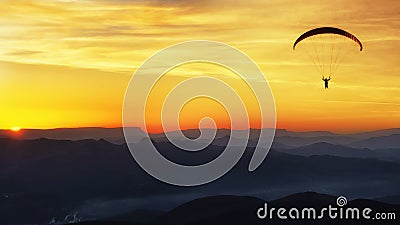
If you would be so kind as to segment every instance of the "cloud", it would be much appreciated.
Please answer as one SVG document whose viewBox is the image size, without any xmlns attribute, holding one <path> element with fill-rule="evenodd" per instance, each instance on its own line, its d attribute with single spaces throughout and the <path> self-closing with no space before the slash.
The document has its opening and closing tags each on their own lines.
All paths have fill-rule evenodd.
<svg viewBox="0 0 400 225">
<path fill-rule="evenodd" d="M 43 53 L 43 51 L 38 51 L 22 50 L 17 50 L 15 51 L 10 52 L 6 53 L 9 55 L 16 56 L 27 56 L 37 54 Z"/>
</svg>

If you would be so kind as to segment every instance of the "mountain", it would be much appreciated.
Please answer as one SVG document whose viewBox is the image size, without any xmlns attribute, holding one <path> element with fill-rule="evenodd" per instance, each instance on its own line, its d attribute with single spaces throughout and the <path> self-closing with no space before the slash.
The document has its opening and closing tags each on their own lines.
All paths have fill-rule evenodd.
<svg viewBox="0 0 400 225">
<path fill-rule="evenodd" d="M 288 195 L 288 196 L 271 201 L 274 205 L 274 206 L 285 207 L 289 206 L 294 207 L 318 207 L 318 208 L 332 204 L 336 202 L 337 196 L 334 196 L 326 194 L 322 194 L 314 192 L 305 192 L 303 193 L 299 193 Z"/>
<path fill-rule="evenodd" d="M 259 198 L 248 196 L 220 195 L 218 196 L 211 196 L 193 200 L 177 207 L 157 219 L 160 224 L 190 224 L 210 218 L 218 216 L 222 214 L 230 215 L 245 214 L 255 215 L 255 213 L 259 207 L 263 206 L 266 201 Z M 337 197 L 329 195 L 312 192 L 303 193 L 293 194 L 270 202 L 275 206 L 283 207 L 294 206 L 317 206 L 315 207 L 326 206 L 336 202 Z"/>
<path fill-rule="evenodd" d="M 394 161 L 400 161 L 400 147 L 398 148 L 392 148 L 378 149 L 374 149 L 374 151 L 381 155 L 383 155 L 385 159 L 390 159 Z"/>
<path fill-rule="evenodd" d="M 368 149 L 361 149 L 348 147 L 340 145 L 336 145 L 323 142 L 319 142 L 314 144 L 303 146 L 297 148 L 283 149 L 279 149 L 279 151 L 284 152 L 289 154 L 305 156 L 320 155 L 327 155 L 344 157 L 363 158 L 380 158 L 380 155 L 376 152 L 372 151 Z"/>
<path fill-rule="evenodd" d="M 350 146 L 361 148 L 380 149 L 399 148 L 400 148 L 400 134 L 393 134 L 391 135 L 385 136 L 373 137 L 358 141 L 351 143 Z"/>
<path fill-rule="evenodd" d="M 350 137 L 336 135 L 338 136 L 327 136 L 307 137 L 287 136 L 276 136 L 274 140 L 276 142 L 284 144 L 288 146 L 297 147 L 308 145 L 321 142 L 324 142 L 337 145 L 347 145 L 359 139 L 357 139 Z"/>
<path fill-rule="evenodd" d="M 183 204 L 160 216 L 149 224 L 175 225 L 226 224 L 307 224 L 381 224 L 377 221 L 372 219 L 368 220 L 361 217 L 360 219 L 331 219 L 326 213 L 324 218 L 318 220 L 312 219 L 308 220 L 300 219 L 296 220 L 290 219 L 285 220 L 279 219 L 275 213 L 272 219 L 268 217 L 264 219 L 259 219 L 256 213 L 258 209 L 264 207 L 265 200 L 258 198 L 246 196 L 221 195 L 219 196 L 211 196 L 193 200 Z M 267 204 L 268 209 L 275 208 L 275 209 L 282 208 L 289 209 L 295 207 L 301 211 L 302 208 L 311 207 L 318 211 L 331 205 L 336 206 L 336 202 L 337 196 L 327 195 L 310 192 L 295 194 L 269 202 Z M 400 213 L 400 205 L 393 205 L 365 199 L 356 199 L 348 202 L 347 206 L 354 208 L 356 207 L 362 210 L 366 207 L 370 208 L 374 212 L 391 212 Z M 383 222 L 394 222 L 390 220 Z"/>
<path fill-rule="evenodd" d="M 257 208 L 263 205 L 265 201 L 261 199 L 253 197 L 241 196 L 221 195 L 223 196 L 214 196 L 197 199 L 181 205 L 175 208 L 166 214 L 162 215 L 153 222 L 155 224 L 174 225 L 197 224 L 236 224 L 240 223 L 253 224 L 257 221 L 257 217 L 255 215 Z M 248 215 L 253 215 L 253 217 L 249 217 Z M 243 215 L 247 215 L 244 218 Z"/>
<path fill-rule="evenodd" d="M 400 195 L 392 195 L 391 196 L 387 196 L 375 198 L 373 199 L 380 202 L 388 203 L 389 204 L 393 204 L 400 205 Z"/>
<path fill-rule="evenodd" d="M 354 147 L 361 147 L 364 145 L 356 145 L 358 141 L 370 138 L 394 135 L 400 135 L 400 128 L 393 128 L 368 132 L 349 134 L 338 134 L 326 131 L 317 131 L 297 132 L 280 129 L 276 129 L 275 134 L 275 142 L 290 147 L 296 147 L 321 142 L 325 142 L 333 144 L 344 145 Z M 116 144 L 121 144 L 125 142 L 122 128 L 108 128 L 91 127 L 87 128 L 71 128 L 45 129 L 24 129 L 17 133 L 7 130 L 0 130 L 0 138 L 12 138 L 22 140 L 28 140 L 42 138 L 64 140 L 75 140 L 92 139 L 96 140 L 103 139 Z M 230 130 L 226 129 L 220 129 L 216 130 L 208 129 L 202 131 L 209 134 L 216 133 L 216 139 L 223 139 L 230 136 Z M 131 127 L 132 137 L 135 143 L 140 141 L 146 134 L 139 128 Z M 259 129 L 250 129 L 250 137 L 251 147 L 257 143 L 260 131 Z M 199 137 L 200 133 L 198 129 L 190 129 L 182 131 L 187 137 L 193 139 Z M 150 134 L 153 140 L 159 142 L 167 142 L 165 133 L 158 134 Z M 180 136 L 180 131 L 170 131 L 167 135 L 177 140 Z M 354 146 L 350 146 L 351 142 L 356 144 Z M 386 148 L 385 144 L 381 144 Z M 398 146 L 397 142 L 394 143 Z"/>
<path fill-rule="evenodd" d="M 121 144 L 125 142 L 124 136 L 122 128 L 110 128 L 90 127 L 85 128 L 67 128 L 45 129 L 22 129 L 20 132 L 16 133 L 9 130 L 0 130 L 0 137 L 6 138 L 11 138 L 23 140 L 28 140 L 44 138 L 48 139 L 67 140 L 78 140 L 91 139 L 96 140 L 103 139 L 117 144 Z M 144 132 L 139 128 L 132 127 L 127 129 L 133 134 L 133 140 L 138 141 L 145 136 Z"/>
<path fill-rule="evenodd" d="M 388 129 L 369 132 L 350 134 L 336 134 L 331 132 L 323 131 L 299 132 L 294 132 L 281 129 L 276 129 L 274 140 L 274 145 L 281 148 L 290 148 L 303 146 L 323 142 L 335 145 L 343 145 L 356 148 L 369 148 L 373 149 L 380 148 L 392 148 L 399 147 L 400 138 L 400 128 Z M 230 130 L 224 129 L 213 130 L 211 129 L 205 129 L 201 132 L 204 132 L 210 136 L 215 133 L 216 134 L 215 139 L 213 142 L 214 145 L 224 146 L 228 143 L 230 136 Z M 248 147 L 255 147 L 259 141 L 260 129 L 251 129 L 250 132 Z M 192 139 L 198 138 L 200 135 L 200 130 L 195 129 L 181 131 L 185 136 Z M 169 142 L 165 135 L 167 134 L 162 133 L 158 134 L 152 134 L 151 136 L 154 141 L 161 142 Z M 168 136 L 176 140 L 181 140 L 180 131 L 175 131 L 171 132 L 168 132 Z M 244 134 L 245 131 L 238 131 Z M 260 140 L 262 144 L 264 140 Z"/>
<path fill-rule="evenodd" d="M 0 225 L 48 223 L 53 217 L 59 221 L 72 214 L 78 213 L 79 217 L 86 220 L 104 219 L 123 214 L 128 214 L 134 210 L 148 209 L 164 211 L 194 199 L 212 195 L 249 195 L 264 199 L 272 199 L 298 192 L 311 191 L 337 195 L 342 194 L 352 198 L 356 197 L 371 198 L 380 196 L 399 195 L 400 177 L 400 164 L 371 158 L 346 158 L 334 156 L 320 155 L 306 157 L 279 152 L 272 149 L 263 163 L 255 172 L 248 172 L 248 164 L 255 148 L 247 148 L 245 154 L 236 166 L 222 178 L 206 185 L 188 188 L 169 185 L 155 179 L 142 170 L 133 159 L 126 145 L 117 145 L 104 140 L 85 140 L 75 141 L 42 139 L 28 140 L 0 139 L 0 212 Z M 169 143 L 155 143 L 156 148 L 167 158 L 176 162 L 191 165 L 207 162 L 215 158 L 224 150 L 223 146 L 212 145 L 201 151 L 189 153 L 178 149 Z"/>
<path fill-rule="evenodd" d="M 327 131 L 303 131 L 301 132 L 289 131 L 285 129 L 277 129 L 276 131 L 276 135 L 281 137 L 286 136 L 296 137 L 303 138 L 309 138 L 325 136 L 325 137 L 332 136 L 330 137 L 338 136 L 338 134 Z"/>
<path fill-rule="evenodd" d="M 153 222 L 156 218 L 166 213 L 164 211 L 156 210 L 142 209 L 140 210 L 136 210 L 109 218 L 107 218 L 107 220 L 115 222 L 130 222 L 141 223 L 141 224 L 145 223 L 149 223 Z"/>
<path fill-rule="evenodd" d="M 365 139 L 374 137 L 387 136 L 395 134 L 400 134 L 400 128 L 392 128 L 390 129 L 386 129 L 373 131 L 356 133 L 352 134 L 348 134 L 348 136 L 353 137 L 359 139 Z"/>
</svg>

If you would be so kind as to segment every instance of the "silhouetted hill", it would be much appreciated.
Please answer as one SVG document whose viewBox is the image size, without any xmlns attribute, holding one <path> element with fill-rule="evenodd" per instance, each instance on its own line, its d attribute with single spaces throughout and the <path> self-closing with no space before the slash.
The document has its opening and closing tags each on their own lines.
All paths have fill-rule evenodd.
<svg viewBox="0 0 400 225">
<path fill-rule="evenodd" d="M 330 219 L 326 213 L 324 219 L 316 220 L 284 220 L 277 218 L 276 213 L 272 220 L 268 218 L 263 220 L 256 217 L 256 213 L 259 208 L 264 206 L 265 201 L 258 198 L 242 196 L 212 196 L 194 200 L 177 207 L 169 212 L 161 216 L 153 223 L 156 224 L 192 225 L 197 224 L 285 224 L 382 224 L 375 220 L 366 220 L 362 218 L 357 220 Z M 294 207 L 301 209 L 307 207 L 312 207 L 319 211 L 322 207 L 326 207 L 332 205 L 337 207 L 336 202 L 337 197 L 333 196 L 309 192 L 296 194 L 269 202 L 268 207 L 280 208 L 281 207 L 288 209 Z M 366 207 L 370 208 L 375 212 L 391 212 L 400 213 L 400 206 L 381 203 L 376 201 L 361 199 L 357 199 L 348 202 L 348 207 L 357 207 L 361 209 Z M 393 224 L 394 220 L 388 220 L 386 224 Z"/>
<path fill-rule="evenodd" d="M 48 223 L 53 217 L 60 221 L 68 214 L 77 212 L 84 219 L 110 218 L 140 209 L 165 210 L 196 198 L 221 194 L 250 195 L 267 199 L 271 199 L 298 192 L 313 191 L 331 194 L 341 194 L 351 197 L 359 197 L 370 198 L 379 196 L 398 195 L 400 183 L 400 164 L 375 159 L 345 158 L 333 156 L 298 156 L 279 152 L 272 150 L 268 155 L 265 161 L 256 171 L 249 173 L 247 169 L 254 148 L 248 148 L 239 163 L 224 177 L 207 185 L 190 188 L 171 186 L 154 179 L 141 169 L 133 159 L 126 145 L 116 145 L 104 140 L 87 140 L 75 141 L 42 139 L 27 140 L 0 139 L 0 224 L 5 225 L 17 224 Z M 218 156 L 225 147 L 212 145 L 202 151 L 190 153 L 177 149 L 171 143 L 154 143 L 161 154 L 174 161 L 189 164 L 206 162 Z"/>
<path fill-rule="evenodd" d="M 67 224 L 76 225 L 146 225 L 142 223 L 128 222 L 118 221 L 114 221 L 110 220 L 112 221 L 88 221 L 76 223 L 69 223 Z"/>
<path fill-rule="evenodd" d="M 274 206 L 285 207 L 316 207 L 327 206 L 327 205 L 335 203 L 337 196 L 334 196 L 325 194 L 321 194 L 314 192 L 305 192 L 303 193 L 297 193 L 272 201 L 274 204 Z"/>
<path fill-rule="evenodd" d="M 395 148 L 400 148 L 400 134 L 391 134 L 393 135 L 377 137 L 373 137 L 363 140 L 354 142 L 350 144 L 352 146 L 362 148 L 378 149 Z"/>
<path fill-rule="evenodd" d="M 2 137 L 13 138 L 22 140 L 43 138 L 65 140 L 73 140 L 92 139 L 96 140 L 103 139 L 116 144 L 120 144 L 125 142 L 122 128 L 108 128 L 90 127 L 88 128 L 63 128 L 42 130 L 38 129 L 23 129 L 17 134 L 8 130 L 0 130 L 0 138 Z M 307 145 L 319 142 L 325 142 L 333 144 L 346 145 L 355 142 L 374 137 L 388 136 L 396 134 L 400 136 L 400 128 L 393 128 L 368 132 L 348 134 L 338 134 L 326 131 L 315 131 L 299 132 L 289 131 L 282 129 L 277 129 L 275 133 L 275 142 L 289 146 L 299 147 L 300 146 Z M 141 129 L 133 127 L 128 129 L 132 130 L 134 142 L 140 141 L 145 135 Z M 193 139 L 199 136 L 199 129 L 190 129 L 182 131 L 186 136 Z M 218 129 L 216 138 L 219 139 L 230 135 L 230 130 L 226 129 Z M 250 136 L 251 142 L 257 141 L 260 131 L 256 129 L 250 129 Z M 151 134 L 151 136 L 155 141 L 162 142 L 166 141 L 164 132 L 159 134 Z M 171 137 L 178 137 L 179 132 L 175 131 L 168 132 Z M 215 132 L 210 129 L 205 129 L 205 132 Z M 383 148 L 389 148 L 382 142 Z"/>
<path fill-rule="evenodd" d="M 163 211 L 155 210 L 143 209 L 139 209 L 141 210 L 136 210 L 126 213 L 108 218 L 109 221 L 120 222 L 126 222 L 145 223 L 152 223 L 156 218 L 166 213 Z"/>
<path fill-rule="evenodd" d="M 376 200 L 376 201 L 385 203 L 392 204 L 400 205 L 400 195 L 394 195 L 390 196 L 386 196 L 373 199 Z"/>
<path fill-rule="evenodd" d="M 104 139 L 113 143 L 120 144 L 124 143 L 125 141 L 123 134 L 123 130 L 121 127 L 117 128 L 86 127 L 88 128 L 67 128 L 45 129 L 23 129 L 19 132 L 17 134 L 9 130 L 0 130 L 0 137 L 5 137 L 18 139 L 23 140 L 39 139 L 41 138 L 63 140 L 76 140 L 93 139 L 95 140 Z M 133 127 L 128 129 L 134 134 L 134 140 L 139 141 L 143 136 L 144 138 L 144 133 L 138 128 Z"/>
<path fill-rule="evenodd" d="M 341 136 L 337 135 L 338 136 L 327 136 L 311 137 L 307 137 L 287 136 L 276 136 L 275 141 L 289 146 L 298 147 L 306 145 L 314 144 L 315 143 L 324 142 L 332 144 L 342 145 L 346 145 L 355 141 L 359 139 L 357 139 L 345 136 Z"/>
<path fill-rule="evenodd" d="M 232 217 L 234 217 L 234 224 L 243 223 L 252 224 L 256 220 L 256 216 L 250 217 L 243 217 L 240 215 L 255 215 L 256 209 L 264 204 L 264 200 L 253 197 L 229 196 L 212 196 L 194 200 L 184 204 L 161 216 L 153 223 L 158 224 L 173 225 L 196 224 L 232 224 Z M 222 220 L 224 216 L 226 218 Z"/>
<path fill-rule="evenodd" d="M 374 149 L 375 152 L 381 153 L 385 154 L 390 155 L 393 157 L 400 158 L 400 147 L 396 148 L 392 148 L 378 149 Z"/>
<path fill-rule="evenodd" d="M 386 129 L 373 131 L 357 133 L 352 134 L 348 134 L 348 136 L 360 139 L 365 139 L 374 137 L 387 136 L 395 134 L 400 134 L 400 128 L 392 128 L 390 129 Z"/>
<path fill-rule="evenodd" d="M 295 194 L 272 201 L 267 202 L 263 199 L 246 196 L 222 195 L 205 197 L 193 200 L 183 204 L 161 215 L 146 223 L 156 225 L 192 225 L 209 224 L 213 225 L 222 224 L 234 224 L 238 225 L 257 224 L 349 224 L 396 224 L 395 219 L 383 221 L 385 220 L 364 219 L 361 214 L 359 219 L 331 219 L 328 213 L 324 213 L 325 216 L 321 219 L 290 219 L 283 220 L 278 218 L 276 211 L 271 220 L 268 213 L 266 219 L 259 219 L 256 213 L 259 208 L 264 207 L 264 203 L 267 203 L 268 210 L 272 209 L 285 208 L 287 211 L 291 208 L 295 207 L 300 211 L 304 208 L 314 208 L 319 215 L 322 208 L 334 207 L 338 208 L 336 201 L 337 196 L 315 193 L 315 191 Z M 400 209 L 399 205 L 386 204 L 378 201 L 362 199 L 355 199 L 347 203 L 347 205 L 342 207 L 345 211 L 347 207 L 357 208 L 361 211 L 365 208 L 372 209 L 371 217 L 374 217 L 376 212 L 396 213 L 398 215 Z M 77 224 L 90 224 L 94 225 L 111 224 L 121 224 L 116 221 L 110 220 L 106 220 L 109 222 L 96 221 L 81 223 Z M 133 225 L 137 223 L 127 221 L 125 224 Z"/>
<path fill-rule="evenodd" d="M 380 158 L 380 155 L 377 153 L 368 149 L 360 149 L 343 146 L 339 145 L 335 145 L 323 142 L 319 142 L 314 144 L 303 146 L 297 148 L 278 150 L 280 151 L 291 154 L 304 156 L 321 155 L 327 155 L 344 157 L 365 158 Z"/>
<path fill-rule="evenodd" d="M 276 132 L 277 136 L 288 136 L 305 138 L 309 138 L 326 136 L 337 136 L 339 135 L 328 131 L 302 131 L 304 132 L 289 131 L 285 129 L 277 129 Z"/>
</svg>

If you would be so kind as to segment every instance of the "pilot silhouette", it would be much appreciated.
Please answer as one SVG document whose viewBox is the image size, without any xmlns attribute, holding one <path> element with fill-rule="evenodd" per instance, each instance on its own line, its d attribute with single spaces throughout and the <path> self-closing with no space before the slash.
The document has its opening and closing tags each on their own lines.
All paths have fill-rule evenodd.
<svg viewBox="0 0 400 225">
<path fill-rule="evenodd" d="M 324 78 L 324 77 L 323 75 L 322 80 L 323 80 L 325 85 L 325 89 L 329 88 L 328 87 L 328 83 L 330 80 L 331 79 L 329 75 L 329 78 Z"/>
</svg>

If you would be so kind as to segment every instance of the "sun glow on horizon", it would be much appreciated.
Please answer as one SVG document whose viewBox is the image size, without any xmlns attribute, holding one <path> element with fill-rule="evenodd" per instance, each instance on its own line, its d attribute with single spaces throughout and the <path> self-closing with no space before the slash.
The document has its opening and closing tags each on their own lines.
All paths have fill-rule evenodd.
<svg viewBox="0 0 400 225">
<path fill-rule="evenodd" d="M 10 129 L 10 130 L 14 132 L 18 132 L 22 129 L 20 127 L 16 126 L 15 126 Z"/>
</svg>

